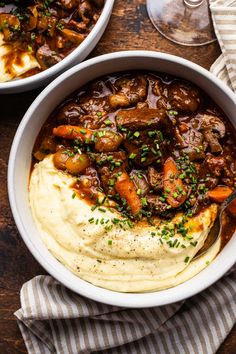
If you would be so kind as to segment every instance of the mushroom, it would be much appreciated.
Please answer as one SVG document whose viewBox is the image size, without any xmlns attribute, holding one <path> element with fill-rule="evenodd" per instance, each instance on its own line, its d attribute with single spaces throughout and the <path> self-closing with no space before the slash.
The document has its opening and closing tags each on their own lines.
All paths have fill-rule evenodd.
<svg viewBox="0 0 236 354">
<path fill-rule="evenodd" d="M 183 81 L 174 81 L 170 86 L 168 92 L 169 90 L 168 94 L 169 102 L 172 108 L 178 111 L 187 112 L 194 112 L 199 108 L 201 101 L 201 96 L 199 91 L 193 86 Z"/>
<path fill-rule="evenodd" d="M 6 41 L 10 41 L 12 38 L 15 32 L 16 31 L 20 31 L 20 23 L 19 19 L 15 16 L 11 14 L 0 13 L 0 23 L 1 31 L 3 32 L 4 40 Z"/>
<path fill-rule="evenodd" d="M 30 13 L 28 19 L 26 27 L 26 31 L 30 31 L 34 30 L 37 26 L 38 18 L 38 13 L 37 6 L 29 6 L 28 9 Z"/>
<path fill-rule="evenodd" d="M 110 95 L 109 98 L 110 105 L 114 108 L 123 107 L 127 107 L 132 104 L 136 104 L 140 101 L 144 101 L 147 95 L 147 81 L 145 77 L 138 75 L 133 77 L 126 77 L 116 80 L 114 84 L 113 83 L 114 94 Z"/>
<path fill-rule="evenodd" d="M 96 138 L 95 146 L 95 150 L 99 152 L 112 152 L 117 150 L 123 139 L 122 135 L 111 130 L 108 130 L 104 132 L 101 137 L 98 135 Z"/>
<path fill-rule="evenodd" d="M 85 36 L 82 34 L 81 34 L 69 29 L 62 29 L 61 32 L 64 38 L 71 43 L 79 44 L 84 40 Z"/>
<path fill-rule="evenodd" d="M 81 18 L 82 19 L 84 23 L 88 24 L 89 23 L 91 18 L 92 18 L 92 14 L 93 12 L 91 4 L 86 0 L 83 0 L 78 6 L 78 13 Z"/>
<path fill-rule="evenodd" d="M 219 117 L 211 115 L 205 114 L 200 118 L 199 124 L 200 122 L 200 130 L 202 130 L 205 140 L 209 143 L 210 147 L 212 153 L 217 153 L 222 151 L 222 148 L 219 142 L 219 139 L 223 138 L 225 135 L 225 126 L 224 124 Z"/>
</svg>

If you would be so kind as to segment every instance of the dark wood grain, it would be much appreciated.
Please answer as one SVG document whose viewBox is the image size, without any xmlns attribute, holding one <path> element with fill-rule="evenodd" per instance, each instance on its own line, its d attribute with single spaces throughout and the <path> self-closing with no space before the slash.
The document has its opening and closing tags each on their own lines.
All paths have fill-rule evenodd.
<svg viewBox="0 0 236 354">
<path fill-rule="evenodd" d="M 24 282 L 39 274 L 44 274 L 45 272 L 35 260 L 27 249 L 18 233 L 13 220 L 9 205 L 7 193 L 7 164 L 11 143 L 18 125 L 20 122 L 24 113 L 30 104 L 40 91 L 41 90 L 15 95 L 6 95 L 0 97 L 0 135 L 1 139 L 0 152 L 0 266 L 0 354 L 8 354 L 27 353 L 13 313 L 19 308 L 19 291 Z M 217 43 L 197 48 L 182 47 L 171 42 L 165 39 L 157 32 L 148 19 L 144 0 L 117 0 L 115 5 L 110 23 L 99 44 L 90 56 L 95 56 L 106 53 L 122 50 L 140 49 L 153 50 L 169 53 L 181 56 L 201 65 L 208 69 L 221 52 Z M 234 354 L 236 351 L 236 326 L 219 350 L 218 354 Z"/>
</svg>

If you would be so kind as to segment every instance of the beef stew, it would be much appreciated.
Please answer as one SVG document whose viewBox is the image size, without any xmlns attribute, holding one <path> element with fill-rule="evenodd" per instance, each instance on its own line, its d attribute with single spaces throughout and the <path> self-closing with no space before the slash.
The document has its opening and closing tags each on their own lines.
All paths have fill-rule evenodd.
<svg viewBox="0 0 236 354">
<path fill-rule="evenodd" d="M 133 222 L 144 218 L 152 223 L 155 218 L 171 218 L 180 211 L 191 217 L 213 202 L 220 204 L 232 193 L 236 186 L 236 156 L 235 133 L 233 128 L 225 115 L 206 93 L 191 83 L 181 79 L 159 73 L 137 72 L 115 74 L 98 79 L 84 86 L 65 100 L 51 115 L 41 130 L 33 151 L 34 161 L 41 160 L 49 153 L 55 154 L 53 160 L 56 168 L 78 177 L 74 186 L 80 196 L 90 203 L 92 208 L 101 208 L 106 199 L 111 201 L 111 208 L 115 208 Z M 229 239 L 235 226 L 236 208 L 233 204 L 228 213 L 224 227 L 225 239 Z M 106 197 L 102 202 L 99 198 L 99 192 L 105 193 Z"/>
</svg>

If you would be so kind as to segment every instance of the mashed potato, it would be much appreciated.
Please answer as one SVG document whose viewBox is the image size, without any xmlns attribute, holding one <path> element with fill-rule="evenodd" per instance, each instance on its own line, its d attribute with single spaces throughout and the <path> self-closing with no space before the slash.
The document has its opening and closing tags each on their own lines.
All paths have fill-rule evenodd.
<svg viewBox="0 0 236 354">
<path fill-rule="evenodd" d="M 98 208 L 92 211 L 91 206 L 74 194 L 72 186 L 74 178 L 67 174 L 56 169 L 52 160 L 52 156 L 48 156 L 34 167 L 30 181 L 29 192 L 30 203 L 34 219 L 44 242 L 49 250 L 57 259 L 78 276 L 100 287 L 123 292 L 141 292 L 158 290 L 171 287 L 183 282 L 195 275 L 207 266 L 208 262 L 212 261 L 220 249 L 220 240 L 203 256 L 191 262 L 191 261 L 203 244 L 215 219 L 217 211 L 217 206 L 213 204 L 189 220 L 183 227 L 188 230 L 186 237 L 176 231 L 176 224 L 181 223 L 183 215 L 179 214 L 170 222 L 159 222 L 159 226 L 152 226 L 143 222 L 136 222 L 133 227 L 117 212 L 113 213 L 105 207 L 102 213 Z"/>
<path fill-rule="evenodd" d="M 38 67 L 39 68 L 40 66 L 36 59 L 30 52 L 21 52 L 14 50 L 12 44 L 6 44 L 3 40 L 3 36 L 0 32 L 0 82 L 6 82 L 17 78 L 28 72 L 30 70 Z M 10 67 L 9 66 L 6 59 L 9 55 L 11 56 Z M 20 62 L 19 60 L 20 57 Z"/>
</svg>

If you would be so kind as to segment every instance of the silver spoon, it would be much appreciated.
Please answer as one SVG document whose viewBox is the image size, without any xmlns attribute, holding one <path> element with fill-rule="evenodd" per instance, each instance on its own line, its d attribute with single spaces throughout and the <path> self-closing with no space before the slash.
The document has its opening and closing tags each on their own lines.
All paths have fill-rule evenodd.
<svg viewBox="0 0 236 354">
<path fill-rule="evenodd" d="M 236 199 L 236 190 L 221 204 L 220 209 L 220 211 L 218 217 L 217 217 L 213 226 L 211 229 L 209 234 L 203 246 L 198 252 L 193 259 L 194 260 L 200 257 L 208 251 L 208 249 L 212 247 L 220 237 L 222 230 L 222 217 L 225 210 L 229 205 L 233 201 Z"/>
</svg>

